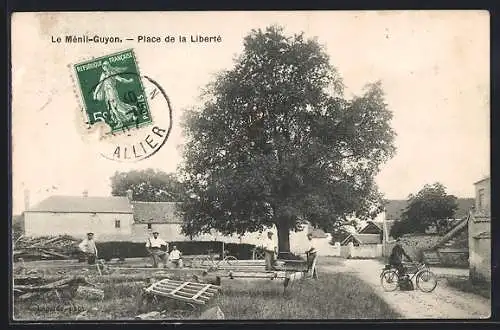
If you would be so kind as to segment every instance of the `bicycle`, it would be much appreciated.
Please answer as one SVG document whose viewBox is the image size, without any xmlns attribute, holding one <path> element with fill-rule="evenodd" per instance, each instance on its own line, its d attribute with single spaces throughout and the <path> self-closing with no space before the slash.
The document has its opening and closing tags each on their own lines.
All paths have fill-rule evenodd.
<svg viewBox="0 0 500 330">
<path fill-rule="evenodd" d="M 414 267 L 405 270 L 405 277 L 406 275 L 411 282 L 414 278 L 416 285 L 422 292 L 430 293 L 436 288 L 437 284 L 437 277 L 429 268 L 425 263 L 416 263 L 409 263 Z M 400 285 L 403 278 L 400 278 L 398 271 L 390 265 L 386 265 L 382 271 L 380 275 L 381 284 L 385 291 L 393 291 L 397 289 Z"/>
<path fill-rule="evenodd" d="M 197 267 L 204 267 L 202 268 L 208 267 L 208 271 L 218 270 L 221 265 L 226 264 L 230 266 L 234 264 L 234 260 L 235 261 L 239 260 L 234 256 L 226 255 L 223 259 L 219 259 L 219 254 L 211 252 L 214 250 L 208 250 L 208 255 L 204 256 L 196 257 L 193 260 L 192 264 Z"/>
</svg>

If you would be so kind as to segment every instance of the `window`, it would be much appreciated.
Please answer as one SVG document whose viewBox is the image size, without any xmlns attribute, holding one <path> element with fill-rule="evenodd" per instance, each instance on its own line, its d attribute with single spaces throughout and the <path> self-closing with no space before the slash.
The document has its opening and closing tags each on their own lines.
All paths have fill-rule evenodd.
<svg viewBox="0 0 500 330">
<path fill-rule="evenodd" d="M 120 220 L 115 220 L 115 228 L 120 228 Z"/>
<path fill-rule="evenodd" d="M 150 223 L 147 224 L 147 229 L 152 229 L 152 224 Z"/>
<path fill-rule="evenodd" d="M 480 210 L 483 209 L 484 205 L 484 197 L 485 199 L 484 189 L 479 189 L 478 194 L 478 207 Z"/>
</svg>

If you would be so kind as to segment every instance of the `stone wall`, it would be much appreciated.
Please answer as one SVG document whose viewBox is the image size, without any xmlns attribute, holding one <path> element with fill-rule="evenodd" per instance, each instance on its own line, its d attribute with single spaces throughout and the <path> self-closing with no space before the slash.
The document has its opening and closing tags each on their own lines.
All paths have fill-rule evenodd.
<svg viewBox="0 0 500 330">
<path fill-rule="evenodd" d="M 401 243 L 406 252 L 413 260 L 418 261 L 422 261 L 422 252 L 430 249 L 443 237 L 438 235 L 418 234 L 408 234 L 401 237 Z M 396 242 L 390 242 L 392 243 L 387 243 L 384 252 L 384 256 L 387 257 L 389 256 Z"/>
</svg>

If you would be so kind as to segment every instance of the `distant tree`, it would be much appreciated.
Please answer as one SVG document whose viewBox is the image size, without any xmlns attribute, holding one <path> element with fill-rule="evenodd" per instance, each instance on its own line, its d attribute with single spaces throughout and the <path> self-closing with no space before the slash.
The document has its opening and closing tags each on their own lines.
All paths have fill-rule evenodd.
<svg viewBox="0 0 500 330">
<path fill-rule="evenodd" d="M 453 218 L 458 207 L 457 197 L 446 194 L 446 189 L 441 183 L 435 183 L 432 185 L 426 185 L 415 195 L 410 195 L 407 206 L 402 214 L 402 220 L 394 223 L 391 229 L 391 236 L 398 237 L 408 233 L 424 233 L 429 226 L 435 226 L 440 233 L 447 229 L 448 219 Z"/>
<path fill-rule="evenodd" d="M 389 124 L 392 114 L 387 108 L 380 83 L 368 85 L 362 95 L 348 100 L 343 97 L 341 80 L 321 45 L 316 40 L 304 38 L 302 34 L 287 37 L 279 27 L 270 27 L 265 30 L 253 30 L 244 40 L 244 50 L 231 70 L 221 73 L 206 90 L 204 105 L 188 112 L 185 121 L 186 144 L 184 152 L 185 162 L 183 172 L 191 196 L 182 205 L 185 221 L 183 228 L 185 233 L 201 233 L 216 229 L 225 234 L 261 231 L 272 225 L 277 226 L 279 251 L 289 251 L 289 232 L 297 229 L 300 220 L 307 219 L 314 226 L 329 232 L 337 221 L 353 214 L 360 218 L 372 216 L 373 207 L 381 198 L 374 180 L 381 164 L 392 157 L 394 133 Z"/>
<path fill-rule="evenodd" d="M 151 169 L 148 169 L 139 171 L 135 170 L 127 172 L 116 172 L 111 178 L 112 196 L 127 196 L 127 190 L 131 189 L 133 192 L 133 198 L 138 201 L 157 202 L 175 202 L 183 200 L 183 187 L 175 175 Z"/>
</svg>

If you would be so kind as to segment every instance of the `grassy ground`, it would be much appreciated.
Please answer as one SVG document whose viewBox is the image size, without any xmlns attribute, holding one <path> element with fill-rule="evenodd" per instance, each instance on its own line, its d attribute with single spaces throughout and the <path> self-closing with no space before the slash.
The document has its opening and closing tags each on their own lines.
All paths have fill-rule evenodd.
<svg viewBox="0 0 500 330">
<path fill-rule="evenodd" d="M 219 305 L 227 319 L 387 319 L 400 317 L 374 293 L 371 288 L 356 278 L 345 274 L 322 274 L 320 279 L 294 283 L 283 293 L 283 281 L 269 280 L 222 280 L 223 292 L 213 301 L 213 305 Z M 62 302 L 55 296 L 50 294 L 42 297 L 25 301 L 16 301 L 14 305 L 14 319 L 33 320 L 51 319 L 60 320 L 74 320 L 78 318 L 82 320 L 118 320 L 133 319 L 138 313 L 138 297 L 144 284 L 140 282 L 107 283 L 103 285 L 105 300 L 95 302 L 75 299 Z M 166 310 L 166 319 L 195 319 L 199 317 L 199 311 L 194 311 L 186 305 L 178 304 L 173 305 L 172 300 L 166 300 L 141 311 Z"/>
<path fill-rule="evenodd" d="M 228 285 L 228 289 L 220 298 L 220 305 L 227 318 L 246 319 L 377 319 L 399 318 L 398 314 L 376 295 L 370 287 L 355 277 L 345 274 L 321 274 L 319 280 L 310 280 L 294 283 L 284 294 L 282 285 L 271 281 L 256 282 L 258 281 L 236 283 Z"/>
<path fill-rule="evenodd" d="M 322 257 L 318 260 L 320 268 L 320 279 L 293 282 L 284 293 L 283 281 L 263 279 L 257 280 L 222 280 L 222 293 L 212 301 L 212 305 L 218 305 L 225 314 L 226 319 L 388 319 L 400 317 L 386 303 L 377 296 L 369 286 L 353 276 L 346 274 L 328 274 L 321 271 L 321 265 L 342 266 L 344 259 L 333 257 Z M 187 305 L 167 299 L 139 311 L 140 292 L 146 285 L 144 281 L 139 280 L 124 282 L 115 280 L 113 275 L 105 276 L 106 281 L 98 275 L 95 267 L 88 267 L 86 274 L 90 282 L 95 283 L 104 290 L 104 301 L 90 301 L 55 296 L 53 293 L 23 301 L 14 301 L 14 319 L 33 320 L 76 320 L 132 320 L 137 314 L 154 310 L 163 311 L 166 319 L 197 319 L 201 312 L 194 310 Z M 52 275 L 61 274 L 61 267 L 38 267 L 39 275 Z M 63 268 L 64 275 L 75 274 L 82 274 L 82 268 Z M 117 275 L 125 273 L 129 275 L 139 273 L 131 270 L 121 270 L 112 273 Z"/>
<path fill-rule="evenodd" d="M 456 278 L 447 278 L 447 282 L 449 286 L 464 292 L 472 293 L 477 294 L 486 298 L 490 300 L 491 292 L 491 288 L 490 284 L 486 283 L 473 283 L 468 279 Z"/>
</svg>

